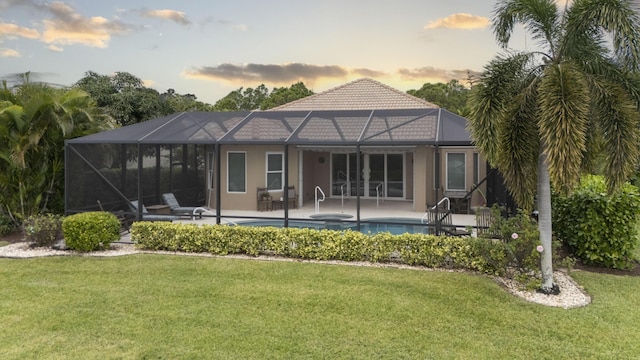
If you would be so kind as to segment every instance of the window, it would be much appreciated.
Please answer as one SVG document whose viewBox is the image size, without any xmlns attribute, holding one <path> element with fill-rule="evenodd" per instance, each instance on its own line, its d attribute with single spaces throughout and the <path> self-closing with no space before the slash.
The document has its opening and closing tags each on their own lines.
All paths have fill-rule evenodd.
<svg viewBox="0 0 640 360">
<path fill-rule="evenodd" d="M 266 153 L 266 183 L 268 191 L 283 191 L 283 153 Z"/>
<path fill-rule="evenodd" d="M 466 190 L 465 181 L 465 153 L 447 153 L 447 183 L 446 190 Z"/>
<path fill-rule="evenodd" d="M 246 192 L 246 152 L 228 152 L 227 156 L 228 158 L 227 164 L 228 182 L 228 192 L 239 192 L 243 193 Z"/>
</svg>

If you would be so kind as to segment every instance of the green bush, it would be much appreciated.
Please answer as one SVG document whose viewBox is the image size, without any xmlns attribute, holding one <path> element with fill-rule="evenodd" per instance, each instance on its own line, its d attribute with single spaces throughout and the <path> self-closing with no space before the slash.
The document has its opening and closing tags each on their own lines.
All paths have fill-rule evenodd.
<svg viewBox="0 0 640 360">
<path fill-rule="evenodd" d="M 107 212 L 88 212 L 71 215 L 65 218 L 62 225 L 66 246 L 74 250 L 85 252 L 109 248 L 111 242 L 119 239 L 120 222 L 115 215 Z"/>
<path fill-rule="evenodd" d="M 540 236 L 537 223 L 529 216 L 525 214 L 519 209 L 515 216 L 507 217 L 501 216 L 499 207 L 495 206 L 491 209 L 493 221 L 487 234 L 497 234 L 497 237 L 505 244 L 508 264 L 518 272 L 522 274 L 537 273 L 540 269 L 540 252 L 536 251 L 540 244 Z"/>
<path fill-rule="evenodd" d="M 577 257 L 584 263 L 622 269 L 632 267 L 633 251 L 636 246 L 636 239 L 637 233 L 636 226 L 638 213 L 640 209 L 640 199 L 637 188 L 627 183 L 620 189 L 612 194 L 608 194 L 604 179 L 600 176 L 587 176 L 582 179 L 579 188 L 568 196 L 554 196 L 553 209 L 553 228 L 555 233 L 561 241 L 569 246 Z"/>
<path fill-rule="evenodd" d="M 34 242 L 36 246 L 47 247 L 53 246 L 56 241 L 62 239 L 62 224 L 63 220 L 61 216 L 50 214 L 43 215 L 34 215 L 27 218 L 23 223 L 23 230 L 27 241 Z"/>
<path fill-rule="evenodd" d="M 211 225 L 197 226 L 193 224 L 169 223 L 135 222 L 131 229 L 131 239 L 136 242 L 136 246 L 143 249 L 194 252 L 205 252 L 222 255 L 231 254 L 244 254 L 255 256 L 262 254 L 269 254 L 303 259 L 382 262 L 397 261 L 408 264 L 437 268 L 468 269 L 485 273 L 499 275 L 504 274 L 507 264 L 506 247 L 502 242 L 468 237 L 453 237 L 415 234 L 392 235 L 388 233 L 378 233 L 372 236 L 355 231 L 319 230 L 304 228 L 246 227 L 241 226 Z"/>
<path fill-rule="evenodd" d="M 2 212 L 0 212 L 0 236 L 4 236 L 12 231 L 16 228 L 14 223 L 9 216 Z"/>
</svg>

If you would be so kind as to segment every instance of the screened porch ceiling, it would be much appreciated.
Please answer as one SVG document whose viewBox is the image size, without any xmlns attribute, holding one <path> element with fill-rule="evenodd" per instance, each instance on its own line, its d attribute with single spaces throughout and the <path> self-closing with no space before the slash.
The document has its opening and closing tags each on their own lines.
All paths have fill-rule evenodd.
<svg viewBox="0 0 640 360">
<path fill-rule="evenodd" d="M 384 146 L 435 145 L 466 146 L 471 145 L 471 140 L 466 128 L 466 119 L 443 109 L 433 108 L 419 109 L 367 110 L 281 111 L 225 112 L 185 112 L 74 139 L 68 140 L 69 143 L 118 144 L 233 144 L 320 146 Z"/>
</svg>

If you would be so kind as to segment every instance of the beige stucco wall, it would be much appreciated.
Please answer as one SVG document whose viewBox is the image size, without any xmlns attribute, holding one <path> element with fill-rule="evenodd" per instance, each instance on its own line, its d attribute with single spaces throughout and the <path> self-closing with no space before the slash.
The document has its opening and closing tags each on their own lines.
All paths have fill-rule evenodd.
<svg viewBox="0 0 640 360">
<path fill-rule="evenodd" d="M 428 189 L 432 186 L 429 182 L 429 175 L 431 171 L 427 170 L 433 167 L 429 167 L 430 163 L 428 154 L 430 154 L 425 146 L 417 146 L 414 152 L 413 159 L 413 165 L 414 173 L 413 171 L 414 192 L 413 197 L 415 210 L 419 212 L 424 212 L 426 209 Z"/>
<path fill-rule="evenodd" d="M 406 152 L 405 155 L 405 199 L 409 200 L 413 199 L 414 195 L 414 181 L 413 177 L 414 171 L 414 159 L 413 152 Z"/>
<path fill-rule="evenodd" d="M 284 153 L 284 146 L 233 145 L 225 145 L 221 147 L 221 167 L 220 171 L 221 179 L 221 203 L 222 209 L 247 210 L 257 210 L 257 187 L 266 187 L 266 153 Z M 242 193 L 232 193 L 228 192 L 227 166 L 228 152 L 246 152 L 246 192 Z M 289 186 L 294 186 L 298 193 L 298 153 L 295 147 L 289 145 L 288 152 L 288 178 Z M 272 191 L 271 194 L 275 200 L 283 196 L 283 191 Z"/>
<path fill-rule="evenodd" d="M 284 146 L 224 145 L 221 149 L 221 201 L 223 209 L 250 210 L 255 210 L 257 201 L 256 188 L 266 186 L 266 152 L 283 153 Z M 473 185 L 473 154 L 476 150 L 472 147 L 440 147 L 440 188 L 436 191 L 434 179 L 434 159 L 435 147 L 427 146 L 417 146 L 413 152 L 406 153 L 405 158 L 406 180 L 406 199 L 413 200 L 416 212 L 424 212 L 428 206 L 435 204 L 437 192 L 438 198 L 442 198 L 446 185 L 446 154 L 451 152 L 458 153 L 465 152 L 466 166 L 466 187 L 468 192 Z M 329 197 L 330 191 L 330 153 L 318 151 L 300 151 L 294 146 L 289 146 L 289 186 L 294 186 L 298 195 L 303 198 L 305 202 L 313 201 L 315 187 L 320 186 Z M 228 193 L 227 188 L 227 153 L 240 151 L 246 153 L 247 165 L 246 174 L 246 193 Z M 301 192 L 299 188 L 299 156 L 303 157 L 303 175 L 304 183 Z M 471 206 L 478 206 L 484 202 L 482 195 L 476 192 L 472 197 Z M 485 161 L 480 155 L 479 180 L 483 179 L 486 175 Z M 272 198 L 277 199 L 284 195 L 281 191 L 273 191 Z M 486 182 L 481 188 L 486 194 Z"/>
<path fill-rule="evenodd" d="M 319 186 L 324 191 L 326 196 L 330 196 L 330 188 L 331 174 L 330 172 L 331 156 L 330 152 L 312 151 L 303 151 L 304 157 L 303 173 L 304 187 L 302 194 L 304 201 L 313 203 L 314 199 L 316 186 Z"/>
</svg>

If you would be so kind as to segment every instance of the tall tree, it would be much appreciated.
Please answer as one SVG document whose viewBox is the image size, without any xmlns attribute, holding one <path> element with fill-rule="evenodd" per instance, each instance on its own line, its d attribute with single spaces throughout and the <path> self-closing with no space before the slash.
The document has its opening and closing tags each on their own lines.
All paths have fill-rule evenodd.
<svg viewBox="0 0 640 360">
<path fill-rule="evenodd" d="M 543 249 L 541 263 L 543 292 L 552 292 L 556 287 L 553 281 L 551 253 L 551 185 L 558 192 L 568 192 L 578 183 L 581 172 L 588 169 L 599 150 L 609 159 L 606 173 L 609 189 L 613 190 L 623 184 L 633 172 L 639 158 L 640 82 L 637 75 L 640 59 L 640 21 L 630 2 L 623 0 L 574 0 L 570 6 L 559 8 L 553 0 L 502 0 L 495 6 L 493 30 L 499 45 L 506 49 L 516 24 L 522 24 L 537 42 L 540 51 L 522 52 L 509 51 L 499 55 L 485 66 L 483 75 L 472 91 L 469 127 L 476 145 L 489 162 L 500 170 L 511 193 L 522 208 L 531 209 L 536 197 L 539 214 L 539 228 Z"/>
<path fill-rule="evenodd" d="M 307 96 L 314 95 L 313 91 L 309 90 L 301 81 L 288 87 L 274 88 L 270 93 L 264 83 L 254 89 L 252 88 L 243 89 L 242 87 L 233 91 L 215 103 L 214 107 L 214 111 L 231 111 L 254 110 L 258 109 L 265 110 L 270 109 Z"/>
<path fill-rule="evenodd" d="M 250 88 L 243 89 L 242 87 L 231 92 L 223 98 L 217 101 L 214 105 L 214 111 L 245 111 L 259 109 L 262 102 L 267 98 L 269 91 L 265 85 L 262 84 L 254 89 Z"/>
<path fill-rule="evenodd" d="M 165 115 L 163 106 L 160 95 L 156 90 L 144 87 L 142 80 L 131 74 L 124 72 L 118 72 L 113 75 L 101 75 L 91 71 L 88 71 L 83 78 L 78 81 L 75 86 L 89 93 L 97 102 L 98 106 L 104 108 L 110 116 L 116 120 L 119 125 L 124 126 L 137 123 Z"/>
<path fill-rule="evenodd" d="M 266 99 L 261 103 L 261 109 L 266 110 L 303 98 L 314 94 L 314 92 L 308 89 L 301 81 L 297 83 L 293 84 L 289 87 L 274 88 Z"/>
<path fill-rule="evenodd" d="M 174 89 L 169 89 L 162 94 L 160 96 L 164 106 L 164 112 L 166 115 L 179 112 L 192 111 L 213 111 L 213 106 L 197 100 L 196 96 L 192 94 L 185 94 L 183 95 L 176 93 Z"/>
<path fill-rule="evenodd" d="M 113 122 L 97 108 L 94 100 L 85 92 L 78 89 L 69 89 L 53 88 L 44 84 L 26 82 L 10 89 L 5 85 L 0 91 L 0 202 L 3 206 L 3 211 L 9 214 L 18 224 L 27 216 L 46 211 L 63 212 L 64 140 L 70 138 L 95 132 L 112 126 Z"/>
<path fill-rule="evenodd" d="M 469 89 L 465 88 L 459 81 L 454 79 L 447 83 L 425 83 L 419 90 L 408 90 L 407 93 L 435 104 L 450 111 L 462 116 L 466 116 L 468 112 L 467 108 L 467 104 Z"/>
</svg>

